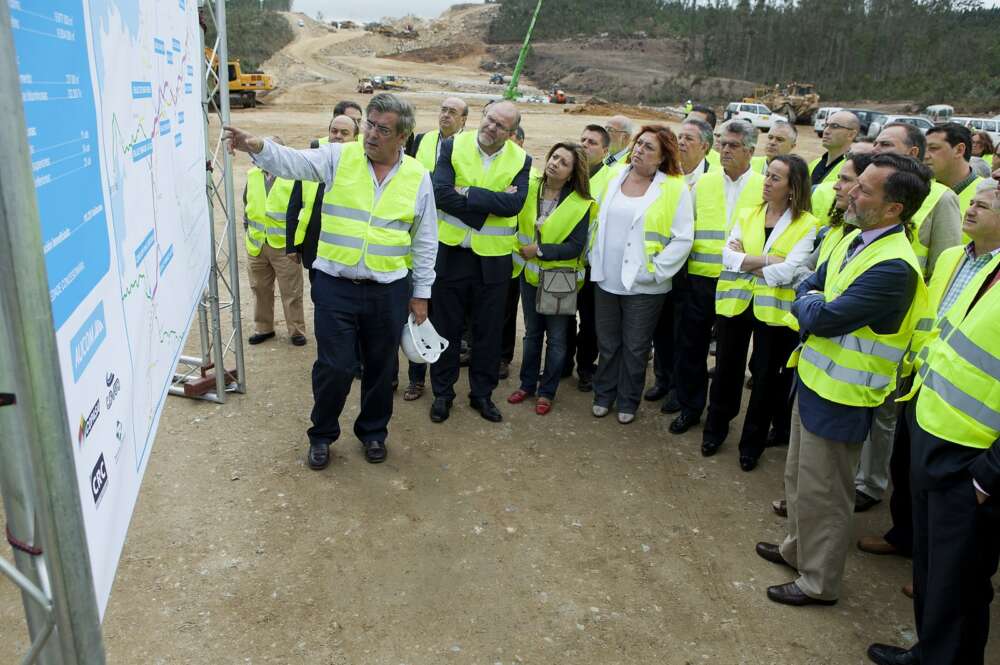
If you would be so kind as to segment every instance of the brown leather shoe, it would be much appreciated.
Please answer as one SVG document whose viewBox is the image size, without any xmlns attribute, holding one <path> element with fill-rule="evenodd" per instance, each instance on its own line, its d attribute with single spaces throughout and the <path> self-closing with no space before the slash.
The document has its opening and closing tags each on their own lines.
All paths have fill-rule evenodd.
<svg viewBox="0 0 1000 665">
<path fill-rule="evenodd" d="M 866 536 L 859 539 L 857 543 L 858 549 L 864 552 L 879 555 L 893 555 L 899 553 L 898 549 L 893 545 L 880 536 Z"/>
<path fill-rule="evenodd" d="M 824 600 L 813 598 L 802 592 L 794 582 L 768 587 L 767 592 L 767 597 L 774 602 L 794 606 L 818 605 L 829 606 L 836 604 L 837 600 Z"/>
<path fill-rule="evenodd" d="M 771 506 L 774 513 L 780 517 L 787 518 L 787 501 L 785 499 L 772 501 Z"/>
<path fill-rule="evenodd" d="M 914 590 L 912 582 L 904 584 L 900 591 L 906 596 L 912 600 L 914 596 Z"/>
</svg>

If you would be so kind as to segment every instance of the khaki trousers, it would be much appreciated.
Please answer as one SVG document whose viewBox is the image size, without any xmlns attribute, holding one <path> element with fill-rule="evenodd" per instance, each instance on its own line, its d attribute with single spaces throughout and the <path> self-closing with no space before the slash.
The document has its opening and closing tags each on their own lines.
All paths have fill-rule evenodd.
<svg viewBox="0 0 1000 665">
<path fill-rule="evenodd" d="M 289 336 L 305 335 L 305 328 L 303 304 L 303 272 L 300 264 L 290 259 L 283 249 L 275 249 L 265 242 L 258 256 L 248 255 L 248 268 L 250 284 L 254 297 L 254 333 L 268 333 L 274 331 L 274 283 L 276 278 L 280 291 L 285 320 Z"/>
<path fill-rule="evenodd" d="M 863 442 L 845 443 L 820 437 L 802 427 L 797 397 L 791 416 L 791 433 L 785 471 L 785 489 L 788 517 L 787 521 L 788 533 L 780 548 L 781 557 L 799 571 L 800 576 L 795 582 L 801 591 L 810 597 L 823 600 L 838 600 L 851 538 L 851 525 L 855 500 L 854 480 Z"/>
</svg>

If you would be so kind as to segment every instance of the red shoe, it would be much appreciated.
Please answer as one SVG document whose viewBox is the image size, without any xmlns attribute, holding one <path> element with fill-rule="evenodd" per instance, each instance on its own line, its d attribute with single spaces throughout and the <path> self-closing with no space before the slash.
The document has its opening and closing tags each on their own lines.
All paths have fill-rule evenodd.
<svg viewBox="0 0 1000 665">
<path fill-rule="evenodd" d="M 516 389 L 507 399 L 508 403 L 513 404 L 519 404 L 521 403 L 530 396 L 527 392 L 521 389 Z"/>
<path fill-rule="evenodd" d="M 552 408 L 552 403 L 548 398 L 539 397 L 537 401 L 535 409 L 535 414 L 543 416 L 550 412 Z"/>
</svg>

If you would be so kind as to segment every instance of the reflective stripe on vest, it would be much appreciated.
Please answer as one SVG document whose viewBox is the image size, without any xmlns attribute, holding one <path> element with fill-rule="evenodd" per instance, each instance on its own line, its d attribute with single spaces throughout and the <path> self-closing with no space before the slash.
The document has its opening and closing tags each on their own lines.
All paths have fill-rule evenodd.
<svg viewBox="0 0 1000 665">
<path fill-rule="evenodd" d="M 265 242 L 273 248 L 282 249 L 286 247 L 285 232 L 285 218 L 294 181 L 275 177 L 268 191 L 266 184 L 264 173 L 261 169 L 254 167 L 247 171 L 247 202 L 244 217 L 246 221 L 245 245 L 250 256 L 258 256 Z"/>
<path fill-rule="evenodd" d="M 912 241 L 913 248 L 923 273 L 926 274 L 929 254 L 929 247 L 923 244 L 920 239 L 920 227 L 932 211 L 948 188 L 932 179 L 930 192 L 917 212 L 913 215 L 912 219 L 914 226 Z"/>
<path fill-rule="evenodd" d="M 321 211 L 322 226 L 317 251 L 318 258 L 346 265 L 356 265 L 363 255 L 367 267 L 376 272 L 392 272 L 411 267 L 410 244 L 410 231 L 416 214 L 417 196 L 426 171 L 415 159 L 404 155 L 397 170 L 376 202 L 375 191 L 363 146 L 358 143 L 348 143 L 343 145 L 330 191 L 324 194 Z"/>
<path fill-rule="evenodd" d="M 714 278 L 718 277 L 722 269 L 722 250 L 731 228 L 731 221 L 735 220 L 740 209 L 756 207 L 761 203 L 764 178 L 762 174 L 750 172 L 735 205 L 732 215 L 727 218 L 726 203 L 723 171 L 710 171 L 701 176 L 695 187 L 695 217 L 694 240 L 688 262 L 688 270 L 690 274 Z"/>
<path fill-rule="evenodd" d="M 790 286 L 769 286 L 764 279 L 751 273 L 722 270 L 716 289 L 715 308 L 717 315 L 732 317 L 737 316 L 746 310 L 752 299 L 754 316 L 760 321 L 775 326 L 788 326 L 798 330 L 797 320 L 789 316 L 796 292 Z M 765 234 L 766 205 L 740 211 L 736 222 L 740 227 L 741 238 L 746 254 L 759 256 L 764 254 L 767 242 Z M 815 219 L 810 213 L 804 212 L 785 228 L 780 236 L 776 237 L 767 253 L 787 257 L 798 243 L 815 228 Z"/>
<path fill-rule="evenodd" d="M 521 148 L 509 140 L 484 173 L 476 132 L 468 132 L 454 136 L 451 162 L 455 172 L 455 187 L 475 186 L 496 192 L 501 192 L 511 185 L 514 179 L 524 166 L 526 154 Z M 459 219 L 439 209 L 438 214 L 439 241 L 447 246 L 459 246 L 467 234 L 471 234 L 471 248 L 479 256 L 504 256 L 512 253 L 515 248 L 515 232 L 518 217 L 500 217 L 490 214 L 481 230 L 474 230 Z"/>
<path fill-rule="evenodd" d="M 593 201 L 582 198 L 578 193 L 572 191 L 552 212 L 544 221 L 539 231 L 538 244 L 560 244 L 566 240 L 590 208 L 590 215 L 596 215 L 596 206 Z M 518 216 L 517 240 L 519 247 L 533 244 L 541 178 L 532 177 L 529 182 L 528 195 L 524 206 Z M 582 268 L 582 256 L 568 259 L 555 260 L 531 259 L 526 262 L 515 252 L 515 264 L 523 268 L 526 281 L 536 287 L 539 281 L 539 269 L 562 268 Z"/>
<path fill-rule="evenodd" d="M 424 134 L 422 138 L 415 157 L 429 172 L 433 172 L 436 165 L 438 140 L 439 138 L 439 130 L 432 130 Z"/>
<path fill-rule="evenodd" d="M 898 330 L 894 333 L 880 334 L 865 326 L 848 334 L 830 338 L 812 335 L 807 338 L 797 359 L 794 353 L 789 365 L 797 365 L 800 379 L 811 389 L 825 399 L 848 406 L 873 407 L 881 405 L 895 386 L 898 366 L 908 347 L 913 331 L 926 308 L 927 291 L 922 279 L 918 279 L 915 295 Z M 824 296 L 827 302 L 833 301 L 849 288 L 854 280 L 878 263 L 896 259 L 904 260 L 918 276 L 920 271 L 910 243 L 904 233 L 894 232 L 879 237 L 844 265 L 844 261 L 851 243 L 861 231 L 855 230 L 845 236 L 834 249 L 827 262 Z"/>
</svg>

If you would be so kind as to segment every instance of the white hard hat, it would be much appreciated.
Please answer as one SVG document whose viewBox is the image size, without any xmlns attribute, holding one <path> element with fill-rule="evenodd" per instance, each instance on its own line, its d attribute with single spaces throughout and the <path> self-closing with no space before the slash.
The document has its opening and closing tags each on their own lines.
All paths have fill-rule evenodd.
<svg viewBox="0 0 1000 665">
<path fill-rule="evenodd" d="M 401 341 L 401 346 L 405 355 L 411 362 L 432 364 L 438 360 L 440 356 L 449 346 L 448 341 L 438 335 L 429 318 L 419 325 L 415 323 L 413 314 L 410 313 L 408 320 L 403 329 Z"/>
</svg>

